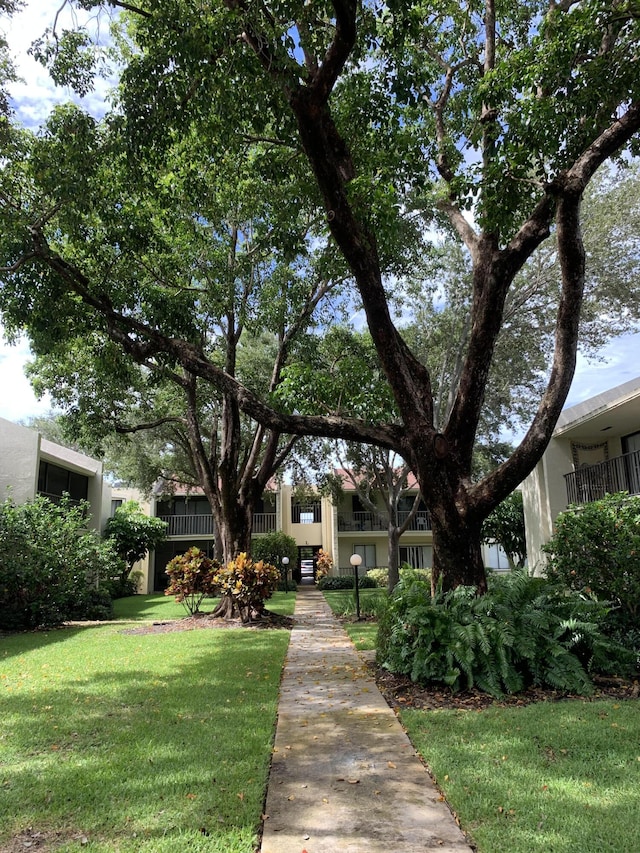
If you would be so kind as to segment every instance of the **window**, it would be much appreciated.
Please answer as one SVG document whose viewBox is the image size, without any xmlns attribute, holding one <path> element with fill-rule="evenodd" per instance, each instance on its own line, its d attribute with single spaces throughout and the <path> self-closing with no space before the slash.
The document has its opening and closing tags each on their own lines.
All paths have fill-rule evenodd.
<svg viewBox="0 0 640 853">
<path fill-rule="evenodd" d="M 401 564 L 406 563 L 415 569 L 423 569 L 430 568 L 432 564 L 432 550 L 431 546 L 426 546 L 401 546 L 399 549 L 399 555 Z"/>
<path fill-rule="evenodd" d="M 60 498 L 66 492 L 75 503 L 86 499 L 88 495 L 88 477 L 61 467 L 52 463 L 40 460 L 37 492 L 52 499 Z"/>
<path fill-rule="evenodd" d="M 123 503 L 123 499 L 112 499 L 111 504 L 111 516 L 114 516 L 116 510 L 121 507 Z"/>
<path fill-rule="evenodd" d="M 488 568 L 499 571 L 507 571 L 510 567 L 507 555 L 498 543 L 492 543 L 485 546 L 485 563 Z"/>
<path fill-rule="evenodd" d="M 292 500 L 292 522 L 304 524 L 321 523 L 321 506 L 320 501 L 314 501 L 309 503 L 303 504 L 298 503 Z"/>
<path fill-rule="evenodd" d="M 376 555 L 376 548 L 375 544 L 355 544 L 352 549 L 352 553 L 360 555 L 362 558 L 362 568 L 364 569 L 375 568 L 377 564 Z"/>
<path fill-rule="evenodd" d="M 191 497 L 189 498 L 180 497 L 172 499 L 160 501 L 157 506 L 157 516 L 185 516 L 202 515 L 207 516 L 211 514 L 211 509 L 208 501 L 206 497 Z"/>
</svg>

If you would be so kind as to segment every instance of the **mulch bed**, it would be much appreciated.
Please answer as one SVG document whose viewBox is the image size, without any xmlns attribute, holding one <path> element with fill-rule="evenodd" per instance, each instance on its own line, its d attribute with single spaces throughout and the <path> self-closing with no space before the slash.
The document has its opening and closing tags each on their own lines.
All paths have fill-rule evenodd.
<svg viewBox="0 0 640 853">
<path fill-rule="evenodd" d="M 586 702 L 604 699 L 620 700 L 631 699 L 638 699 L 640 692 L 640 685 L 639 681 L 611 678 L 594 679 L 595 689 L 593 694 L 588 697 L 577 696 L 556 690 L 532 687 L 522 693 L 500 699 L 495 699 L 489 695 L 476 690 L 453 693 L 446 688 L 426 687 L 415 684 L 406 676 L 393 674 L 373 663 L 369 663 L 371 673 L 388 704 L 394 709 L 411 708 L 430 710 L 442 709 L 453 710 L 483 710 L 492 706 L 522 706 L 539 702 L 555 702 L 571 699 L 579 699 Z"/>
<path fill-rule="evenodd" d="M 201 613 L 181 619 L 150 623 L 123 630 L 122 633 L 138 635 L 175 632 L 198 629 L 215 629 L 219 630 L 242 627 L 250 630 L 273 629 L 292 629 L 294 622 L 294 618 L 266 611 L 261 617 L 247 624 L 243 624 L 239 618 L 235 619 L 214 618 L 209 614 Z"/>
</svg>

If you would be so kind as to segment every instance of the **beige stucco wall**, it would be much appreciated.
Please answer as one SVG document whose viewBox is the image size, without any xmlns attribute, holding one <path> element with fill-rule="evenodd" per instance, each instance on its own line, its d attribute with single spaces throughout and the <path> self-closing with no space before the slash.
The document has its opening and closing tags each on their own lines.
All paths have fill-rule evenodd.
<svg viewBox="0 0 640 853">
<path fill-rule="evenodd" d="M 37 491 L 39 458 L 40 438 L 39 434 L 35 431 L 0 418 L 0 500 L 4 501 L 10 496 L 15 503 L 20 504 L 34 499 Z"/>
<path fill-rule="evenodd" d="M 543 572 L 546 560 L 541 546 L 548 541 L 553 533 L 554 519 L 567 507 L 567 496 L 564 475 L 573 471 L 570 441 L 566 438 L 552 438 L 545 454 L 532 473 L 527 477 L 522 486 L 525 520 L 528 565 L 531 572 L 538 574 Z"/>
</svg>

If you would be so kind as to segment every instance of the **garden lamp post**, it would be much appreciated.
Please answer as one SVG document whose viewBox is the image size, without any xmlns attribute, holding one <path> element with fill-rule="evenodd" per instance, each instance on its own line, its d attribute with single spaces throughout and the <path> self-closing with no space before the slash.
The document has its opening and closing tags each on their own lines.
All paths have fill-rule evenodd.
<svg viewBox="0 0 640 853">
<path fill-rule="evenodd" d="M 354 580 L 354 586 L 356 606 L 356 616 L 358 622 L 360 619 L 360 609 L 359 590 L 358 567 L 362 562 L 362 557 L 358 554 L 352 554 L 350 558 L 350 563 L 354 570 L 355 577 Z"/>
<path fill-rule="evenodd" d="M 285 594 L 288 593 L 288 582 L 287 578 L 289 559 L 286 555 L 281 560 L 281 562 L 283 567 L 285 583 Z"/>
</svg>

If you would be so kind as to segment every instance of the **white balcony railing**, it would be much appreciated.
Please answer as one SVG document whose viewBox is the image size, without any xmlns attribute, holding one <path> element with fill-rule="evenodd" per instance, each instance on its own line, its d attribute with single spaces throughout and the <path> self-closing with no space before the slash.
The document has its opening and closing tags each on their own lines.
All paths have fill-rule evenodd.
<svg viewBox="0 0 640 853">
<path fill-rule="evenodd" d="M 164 515 L 159 517 L 168 524 L 167 535 L 171 537 L 185 537 L 189 536 L 203 538 L 213 537 L 215 528 L 214 521 L 212 515 Z M 276 513 L 255 513 L 253 523 L 253 534 L 259 534 L 273 532 L 276 528 Z"/>
</svg>

